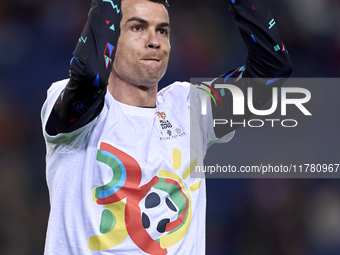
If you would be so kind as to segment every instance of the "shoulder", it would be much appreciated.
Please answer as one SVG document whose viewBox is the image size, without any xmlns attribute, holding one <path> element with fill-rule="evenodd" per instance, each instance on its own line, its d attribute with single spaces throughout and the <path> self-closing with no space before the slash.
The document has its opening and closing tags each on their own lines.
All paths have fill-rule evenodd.
<svg viewBox="0 0 340 255">
<path fill-rule="evenodd" d="M 157 101 L 166 101 L 170 99 L 174 99 L 177 103 L 179 100 L 183 100 L 187 101 L 189 99 L 190 95 L 190 89 L 192 85 L 188 82 L 179 82 L 177 81 L 160 90 L 157 95 Z"/>
<path fill-rule="evenodd" d="M 177 81 L 165 87 L 158 92 L 158 94 L 159 96 L 164 94 L 167 93 L 179 92 L 181 91 L 183 92 L 189 89 L 190 89 L 191 84 L 188 82 L 181 82 Z"/>
</svg>

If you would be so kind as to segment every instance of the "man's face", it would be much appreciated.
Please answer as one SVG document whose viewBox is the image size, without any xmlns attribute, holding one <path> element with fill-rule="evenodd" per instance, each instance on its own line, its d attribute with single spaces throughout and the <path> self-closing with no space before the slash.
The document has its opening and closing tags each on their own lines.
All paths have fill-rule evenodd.
<svg viewBox="0 0 340 255">
<path fill-rule="evenodd" d="M 161 4 L 152 2 L 145 0 L 122 0 L 121 7 L 123 15 L 121 22 L 121 33 L 118 41 L 116 54 L 113 67 L 118 77 L 124 81 L 132 85 L 150 87 L 158 83 L 165 73 L 167 68 L 170 50 L 170 43 L 169 39 L 170 31 L 169 16 L 165 7 Z"/>
</svg>

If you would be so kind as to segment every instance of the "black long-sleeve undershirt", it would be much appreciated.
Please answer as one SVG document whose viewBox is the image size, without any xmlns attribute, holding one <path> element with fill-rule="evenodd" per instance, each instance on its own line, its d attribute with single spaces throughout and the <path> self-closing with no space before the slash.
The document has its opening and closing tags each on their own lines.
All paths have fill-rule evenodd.
<svg viewBox="0 0 340 255">
<path fill-rule="evenodd" d="M 281 39 L 276 22 L 266 9 L 264 8 L 259 0 L 228 0 L 229 4 L 229 11 L 234 21 L 237 25 L 248 50 L 248 56 L 246 60 L 245 65 L 222 75 L 214 81 L 212 87 L 215 88 L 217 84 L 228 84 L 237 86 L 243 92 L 244 98 L 244 107 L 245 111 L 243 115 L 233 115 L 233 97 L 231 91 L 227 89 L 215 89 L 221 98 L 222 105 L 215 105 L 212 100 L 211 104 L 214 119 L 221 119 L 236 123 L 241 123 L 250 118 L 252 114 L 247 106 L 248 90 L 249 86 L 253 88 L 253 105 L 255 109 L 260 109 L 272 96 L 272 88 L 281 86 L 284 82 L 285 78 L 289 77 L 292 71 L 292 64 L 287 50 Z M 242 124 L 233 125 L 215 125 L 214 130 L 217 138 L 219 138 L 241 126 Z"/>
<path fill-rule="evenodd" d="M 93 0 L 88 16 L 88 20 L 83 30 L 78 42 L 71 61 L 70 74 L 70 79 L 67 85 L 60 95 L 54 106 L 50 116 L 46 125 L 46 130 L 49 135 L 56 135 L 59 133 L 65 133 L 73 131 L 85 125 L 98 116 L 102 109 L 104 104 L 104 98 L 107 90 L 108 80 L 111 71 L 118 39 L 120 32 L 120 21 L 122 16 L 121 9 L 121 0 Z"/>
</svg>

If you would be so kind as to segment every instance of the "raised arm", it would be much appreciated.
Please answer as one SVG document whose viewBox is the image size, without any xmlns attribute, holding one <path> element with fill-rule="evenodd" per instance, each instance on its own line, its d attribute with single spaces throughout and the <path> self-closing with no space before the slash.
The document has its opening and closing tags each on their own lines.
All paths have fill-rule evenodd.
<svg viewBox="0 0 340 255">
<path fill-rule="evenodd" d="M 233 70 L 221 76 L 213 82 L 212 88 L 218 84 L 231 84 L 236 86 L 242 90 L 246 99 L 247 97 L 247 87 L 253 87 L 253 100 L 255 109 L 259 109 L 270 99 L 273 86 L 281 86 L 284 81 L 284 78 L 289 77 L 292 71 L 292 66 L 288 52 L 280 36 L 277 25 L 275 20 L 263 6 L 259 0 L 227 0 L 229 5 L 229 10 L 232 17 L 239 29 L 242 37 L 247 47 L 248 55 L 244 66 Z M 241 122 L 245 119 L 249 119 L 252 115 L 245 104 L 245 115 L 233 115 L 233 101 L 231 92 L 227 89 L 220 90 L 216 89 L 220 94 L 222 105 L 216 105 L 212 102 L 213 119 L 233 119 L 234 122 Z M 221 137 L 239 127 L 241 125 L 216 125 L 215 130 L 216 137 Z M 252 79 L 254 78 L 263 78 L 261 79 Z"/>
<path fill-rule="evenodd" d="M 115 50 L 120 32 L 121 8 L 121 0 L 93 0 L 91 6 L 88 16 L 88 20 L 82 32 L 73 55 L 71 62 L 69 82 L 65 88 L 60 94 L 54 106 L 46 125 L 46 132 L 50 135 L 56 135 L 59 133 L 65 133 L 73 131 L 85 125 L 98 116 L 104 104 L 104 97 L 106 93 L 106 89 L 114 58 Z"/>
</svg>

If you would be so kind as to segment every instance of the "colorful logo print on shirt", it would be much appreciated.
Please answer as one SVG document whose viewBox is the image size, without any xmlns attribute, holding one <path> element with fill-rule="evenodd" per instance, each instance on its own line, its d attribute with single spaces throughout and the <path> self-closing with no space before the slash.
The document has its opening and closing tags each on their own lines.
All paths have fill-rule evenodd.
<svg viewBox="0 0 340 255">
<path fill-rule="evenodd" d="M 160 120 L 165 120 L 166 118 L 166 114 L 163 110 L 162 112 L 159 111 L 156 113 Z"/>
<path fill-rule="evenodd" d="M 186 234 L 190 224 L 192 216 L 192 209 L 190 193 L 198 190 L 200 186 L 200 182 L 193 183 L 187 190 L 183 182 L 195 168 L 197 164 L 196 160 L 187 168 L 182 177 L 178 176 L 175 171 L 181 169 L 181 152 L 175 148 L 173 152 L 173 171 L 163 170 L 159 170 L 158 175 L 152 178 L 149 183 L 140 186 L 142 174 L 138 162 L 132 157 L 112 146 L 103 142 L 97 152 L 97 160 L 109 166 L 113 172 L 113 177 L 111 181 L 103 186 L 94 189 L 93 194 L 93 199 L 98 205 L 103 205 L 107 208 L 102 213 L 100 225 L 100 231 L 103 235 L 91 236 L 89 240 L 89 248 L 92 250 L 105 250 L 116 246 L 125 240 L 128 235 L 135 244 L 143 251 L 149 254 L 167 254 L 167 249 L 180 241 Z"/>
</svg>

